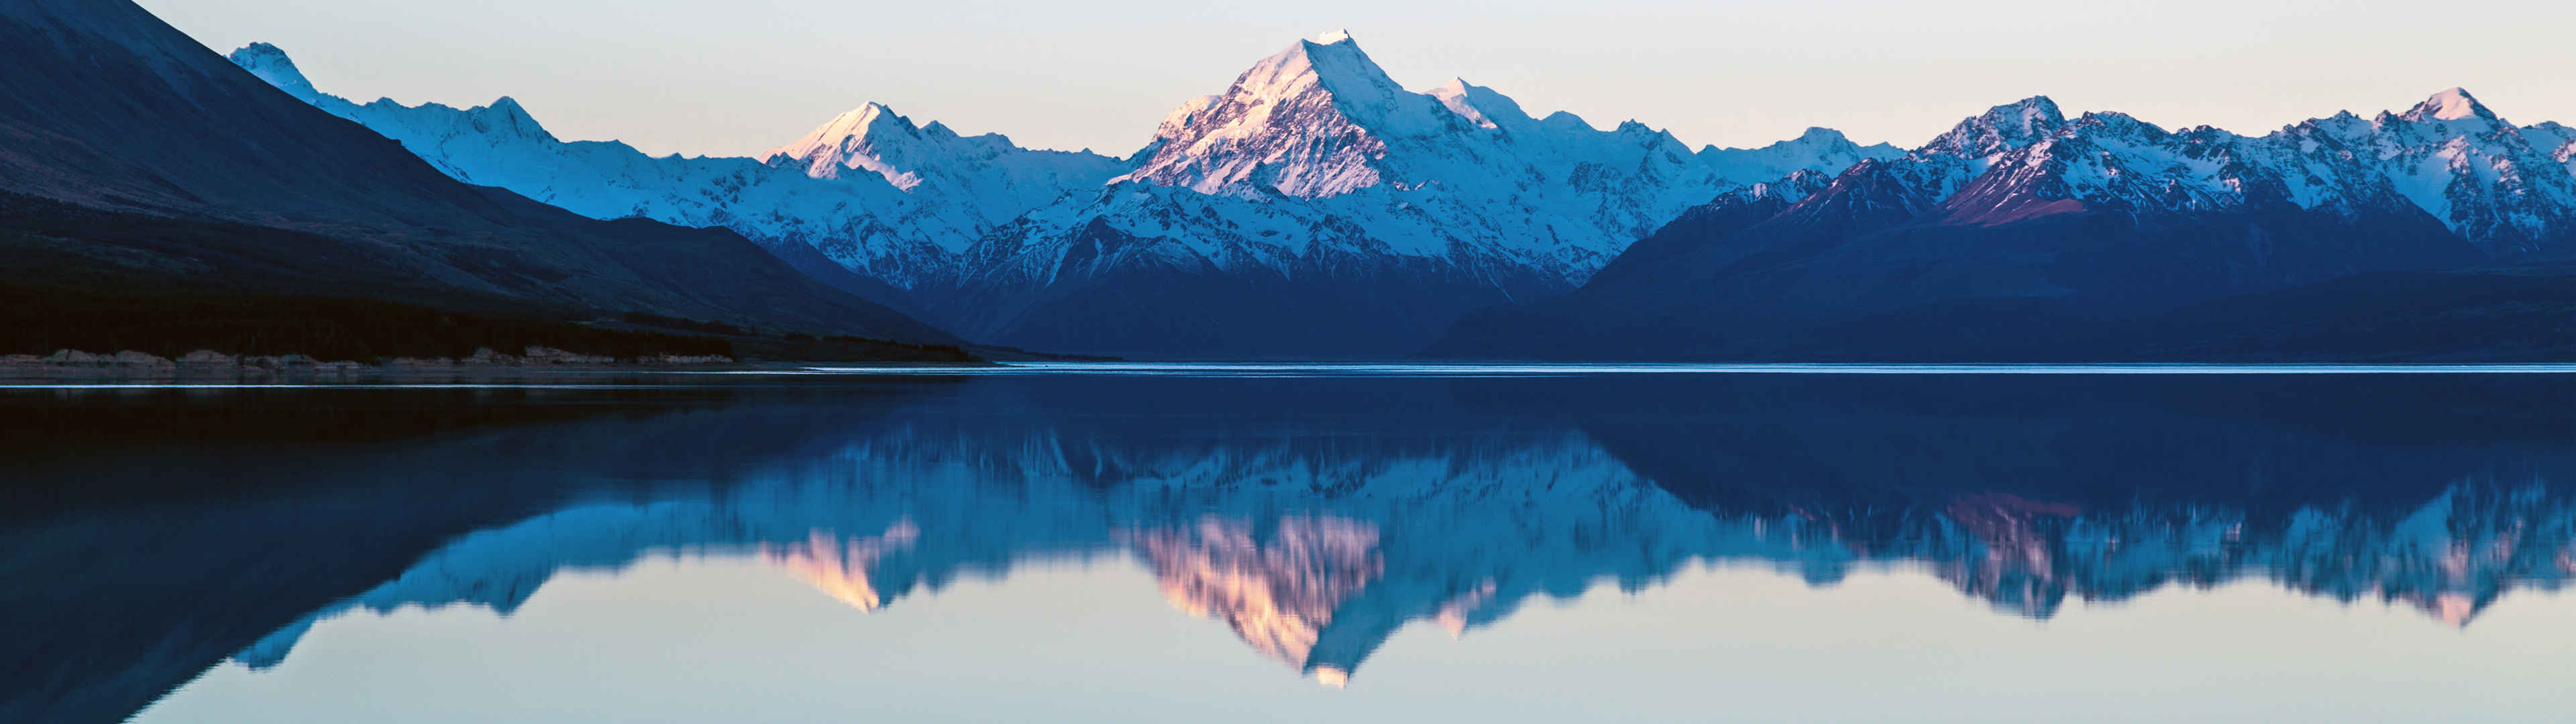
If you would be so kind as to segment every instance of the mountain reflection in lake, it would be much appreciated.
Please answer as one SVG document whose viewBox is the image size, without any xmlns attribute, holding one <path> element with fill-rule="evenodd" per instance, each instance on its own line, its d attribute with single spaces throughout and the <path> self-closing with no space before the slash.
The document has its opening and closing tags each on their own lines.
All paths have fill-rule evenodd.
<svg viewBox="0 0 2576 724">
<path fill-rule="evenodd" d="M 813 719 L 889 712 L 906 719 L 1262 719 L 1729 715 L 1763 719 L 2062 719 L 2066 709 L 1964 710 L 1982 697 L 2167 692 L 2112 717 L 2324 718 L 2331 711 L 2551 719 L 2576 699 L 2528 674 L 2576 664 L 2576 604 L 2555 595 L 2576 569 L 2576 385 L 2568 376 L 1823 376 L 1610 374 L 1496 378 L 1159 376 L 666 378 L 619 389 L 34 391 L 0 394 L 13 418 L 40 420 L 4 446 L 21 483 L 0 561 L 15 633 L 2 720 L 192 721 Z M 2493 695 L 2389 687 L 2456 658 L 2455 673 Z M 1609 698 L 1625 684 L 1669 679 L 1674 690 Z M 1347 690 L 1268 687 L 1298 677 Z M 1550 690 L 1579 709 L 1520 700 Z M 2221 673 L 2260 659 L 2270 676 Z"/>
</svg>

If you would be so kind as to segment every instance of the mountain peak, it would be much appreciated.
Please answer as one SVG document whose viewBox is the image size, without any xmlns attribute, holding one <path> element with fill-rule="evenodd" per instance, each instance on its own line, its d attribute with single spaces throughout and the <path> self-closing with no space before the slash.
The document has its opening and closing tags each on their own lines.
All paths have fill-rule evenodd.
<svg viewBox="0 0 2576 724">
<path fill-rule="evenodd" d="M 1402 90 L 1347 34 L 1331 33 L 1316 41 L 1302 41 L 1260 62 L 1240 76 L 1231 95 L 1239 95 L 1251 100 L 1284 100 L 1318 86 L 1331 93 L 1375 95 Z"/>
<path fill-rule="evenodd" d="M 1695 154 L 1701 163 L 1735 184 L 1758 184 L 1806 173 L 1835 174 L 1866 160 L 1903 155 L 1901 150 L 1885 145 L 1861 147 L 1838 130 L 1811 126 L 1797 138 L 1778 141 L 1759 148 L 1722 148 L 1711 145 L 1704 147 Z"/>
<path fill-rule="evenodd" d="M 2466 89 L 2455 87 L 2438 92 L 2403 115 L 2408 120 L 2425 120 L 2456 121 L 2474 119 L 2493 121 L 2498 120 L 2497 116 L 2478 101 Z"/>
<path fill-rule="evenodd" d="M 909 133 L 915 129 L 909 120 L 888 107 L 876 102 L 868 102 L 859 108 L 840 114 L 817 130 L 816 134 L 831 139 L 861 138 L 880 133 Z"/>
<path fill-rule="evenodd" d="M 900 189 L 909 190 L 922 181 L 918 175 L 893 168 L 880 159 L 880 146 L 893 139 L 918 137 L 922 131 L 886 105 L 869 102 L 858 108 L 841 114 L 792 143 L 768 151 L 759 158 L 773 164 L 791 161 L 804 166 L 807 175 L 819 178 L 839 178 L 843 169 L 860 169 L 880 174 Z"/>
<path fill-rule="evenodd" d="M 1329 31 L 1320 35 L 1313 41 L 1319 44 L 1330 45 L 1344 43 L 1356 43 L 1347 29 Z"/>
<path fill-rule="evenodd" d="M 1982 158 L 2008 149 L 2026 146 L 2043 138 L 2065 124 L 2066 120 L 2060 108 L 2048 96 L 2034 96 L 2016 102 L 1993 107 L 1979 116 L 1963 120 L 1950 131 L 1935 139 L 1922 150 L 1929 152 L 1943 152 L 1971 158 Z"/>
<path fill-rule="evenodd" d="M 484 132 L 529 139 L 556 140 L 515 98 L 503 96 L 486 105 L 467 109 L 463 112 L 465 117 Z"/>
<path fill-rule="evenodd" d="M 2064 123 L 2066 119 L 2059 106 L 2049 97 L 2040 95 L 1990 109 L 1981 119 L 1999 126 L 2008 126 L 2030 134 L 2042 134 Z"/>
<path fill-rule="evenodd" d="M 1434 96 L 1404 90 L 1345 33 L 1329 33 L 1315 41 L 1302 40 L 1252 66 L 1215 100 L 1193 100 L 1167 118 L 1137 170 L 1119 180 L 1139 180 L 1208 192 L 1248 182 L 1300 197 L 1329 196 L 1376 184 L 1381 178 L 1373 163 L 1386 153 L 1386 137 L 1425 137 L 1456 128 L 1461 113 Z"/>
<path fill-rule="evenodd" d="M 1833 147 L 1847 145 L 1856 146 L 1839 130 L 1821 127 L 1809 127 L 1796 138 L 1777 141 L 1759 148 L 1723 148 L 1713 145 L 1704 146 L 1698 153 L 1705 156 L 1752 153 L 1756 152 L 1775 154 L 1803 154 L 1821 147 Z M 1777 178 L 1785 172 L 1766 177 L 1766 179 Z"/>
<path fill-rule="evenodd" d="M 265 42 L 253 42 L 232 52 L 227 58 L 247 67 L 260 66 L 275 63 L 291 68 L 293 63 L 286 53 L 276 45 Z"/>
<path fill-rule="evenodd" d="M 1532 121 L 1515 101 L 1488 88 L 1472 84 L 1460 77 L 1453 77 L 1449 82 L 1425 92 L 1459 115 L 1482 128 L 1498 128 L 1505 124 L 1518 125 Z"/>
<path fill-rule="evenodd" d="M 1574 113 L 1566 111 L 1561 110 L 1552 112 L 1539 122 L 1553 129 L 1566 130 L 1596 131 L 1587 121 Z"/>
<path fill-rule="evenodd" d="M 228 57 L 233 63 L 272 85 L 308 101 L 317 91 L 284 50 L 270 43 L 254 42 L 232 52 Z"/>
</svg>

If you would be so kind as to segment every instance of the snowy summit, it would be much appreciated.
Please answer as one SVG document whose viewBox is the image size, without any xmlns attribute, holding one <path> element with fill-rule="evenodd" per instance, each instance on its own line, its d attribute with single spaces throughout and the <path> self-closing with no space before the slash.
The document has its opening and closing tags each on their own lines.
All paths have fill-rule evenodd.
<svg viewBox="0 0 2576 724">
<path fill-rule="evenodd" d="M 2456 121 L 2477 118 L 2489 118 L 2493 116 L 2468 92 L 2462 88 L 2455 87 L 2437 93 L 2418 107 L 2419 113 L 2433 120 Z"/>
</svg>

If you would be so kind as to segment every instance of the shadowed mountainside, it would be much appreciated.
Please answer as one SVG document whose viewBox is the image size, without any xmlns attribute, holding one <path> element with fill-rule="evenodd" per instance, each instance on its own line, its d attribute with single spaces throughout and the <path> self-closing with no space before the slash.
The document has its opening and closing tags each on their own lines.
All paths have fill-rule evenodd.
<svg viewBox="0 0 2576 724">
<path fill-rule="evenodd" d="M 819 282 L 728 230 L 682 228 L 639 219 L 594 221 L 503 191 L 455 182 L 381 136 L 304 104 L 241 70 L 126 0 L 17 0 L 0 5 L 0 43 L 12 48 L 11 62 L 0 69 L 0 227 L 0 246 L 13 252 L 5 283 L 21 294 L 155 295 L 185 301 L 257 295 L 368 301 L 565 324 L 634 311 L 746 326 L 944 344 L 959 340 L 908 317 Z"/>
</svg>

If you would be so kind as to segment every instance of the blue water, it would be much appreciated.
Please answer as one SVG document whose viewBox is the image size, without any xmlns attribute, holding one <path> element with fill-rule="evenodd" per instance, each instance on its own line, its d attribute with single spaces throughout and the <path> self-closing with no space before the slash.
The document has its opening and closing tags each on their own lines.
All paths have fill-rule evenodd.
<svg viewBox="0 0 2576 724">
<path fill-rule="evenodd" d="M 11 486 L 0 555 L 13 634 L 0 720 L 196 722 L 495 721 L 1547 721 L 1607 719 L 1804 721 L 2561 720 L 2576 700 L 2558 681 L 2576 657 L 2576 414 L 2568 366 L 1535 366 L 1082 364 L 996 368 L 812 369 L 743 374 L 557 374 L 325 383 L 31 383 L 0 392 Z"/>
</svg>

